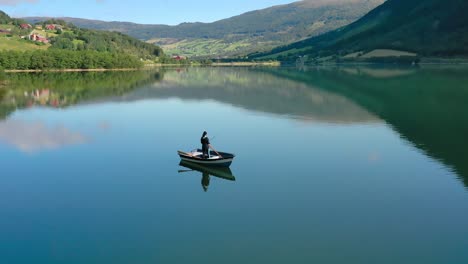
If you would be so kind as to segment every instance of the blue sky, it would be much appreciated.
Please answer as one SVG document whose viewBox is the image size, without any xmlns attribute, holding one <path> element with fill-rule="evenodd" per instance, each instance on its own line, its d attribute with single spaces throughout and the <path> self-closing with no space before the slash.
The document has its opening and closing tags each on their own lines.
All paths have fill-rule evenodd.
<svg viewBox="0 0 468 264">
<path fill-rule="evenodd" d="M 243 13 L 249 11 L 287 3 L 295 2 L 295 0 L 234 0 L 230 1 L 210 0 L 135 0 L 131 1 L 109 0 L 0 0 L 0 9 L 13 17 L 34 16 L 48 16 L 57 17 L 64 16 L 103 20 L 108 21 L 126 21 L 138 23 L 153 24 L 178 24 L 184 22 L 211 22 Z"/>
</svg>

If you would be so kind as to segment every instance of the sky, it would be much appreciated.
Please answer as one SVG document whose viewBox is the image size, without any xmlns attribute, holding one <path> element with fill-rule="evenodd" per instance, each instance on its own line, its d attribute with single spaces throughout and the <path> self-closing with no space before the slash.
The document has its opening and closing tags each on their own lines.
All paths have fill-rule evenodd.
<svg viewBox="0 0 468 264">
<path fill-rule="evenodd" d="M 223 1 L 217 0 L 135 0 L 131 1 L 113 0 L 0 0 L 0 9 L 13 17 L 38 16 L 63 17 L 73 17 L 102 20 L 107 21 L 125 21 L 146 24 L 164 24 L 175 25 L 184 22 L 211 22 L 250 11 L 265 8 L 276 5 L 285 4 L 297 1 L 298 0 L 227 0 Z"/>
</svg>

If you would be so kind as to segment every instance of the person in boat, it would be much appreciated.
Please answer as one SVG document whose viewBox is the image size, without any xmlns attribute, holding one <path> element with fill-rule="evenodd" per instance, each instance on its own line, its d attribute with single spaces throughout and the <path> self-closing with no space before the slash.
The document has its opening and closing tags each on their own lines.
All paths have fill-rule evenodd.
<svg viewBox="0 0 468 264">
<path fill-rule="evenodd" d="M 204 131 L 201 138 L 202 150 L 202 157 L 205 158 L 209 158 L 210 156 L 209 154 L 210 142 L 206 131 Z"/>
<path fill-rule="evenodd" d="M 202 150 L 202 157 L 205 158 L 210 158 L 210 154 L 209 149 L 213 149 L 213 151 L 220 157 L 218 158 L 223 158 L 221 154 L 216 151 L 211 145 L 206 131 L 204 131 L 201 138 Z"/>
</svg>

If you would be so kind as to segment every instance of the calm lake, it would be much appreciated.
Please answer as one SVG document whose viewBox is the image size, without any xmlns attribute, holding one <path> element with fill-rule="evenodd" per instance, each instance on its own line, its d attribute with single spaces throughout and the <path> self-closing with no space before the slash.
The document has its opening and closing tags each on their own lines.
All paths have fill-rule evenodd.
<svg viewBox="0 0 468 264">
<path fill-rule="evenodd" d="M 304 69 L 282 68 L 182 68 L 132 72 L 78 73 L 7 74 L 0 76 L 0 154 L 1 166 L 0 187 L 0 262 L 5 264 L 186 263 L 468 263 L 468 68 L 446 67 L 408 68 L 324 67 Z M 230 169 L 219 175 L 180 166 L 176 150 L 189 151 L 198 147 L 203 130 L 208 130 L 214 148 L 237 155 Z"/>
</svg>

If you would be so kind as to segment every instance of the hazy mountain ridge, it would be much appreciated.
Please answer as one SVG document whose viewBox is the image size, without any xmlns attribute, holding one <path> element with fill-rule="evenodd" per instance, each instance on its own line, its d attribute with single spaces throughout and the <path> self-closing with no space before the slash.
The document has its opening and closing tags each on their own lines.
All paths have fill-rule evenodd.
<svg viewBox="0 0 468 264">
<path fill-rule="evenodd" d="M 241 55 L 259 50 L 267 50 L 277 46 L 287 44 L 311 36 L 315 36 L 346 25 L 356 20 L 383 2 L 385 0 L 334 0 L 330 1 L 316 0 L 310 0 L 291 3 L 245 13 L 240 15 L 210 23 L 183 23 L 176 26 L 139 24 L 128 22 L 108 22 L 65 17 L 61 19 L 84 28 L 113 31 L 118 31 L 128 35 L 160 45 L 169 53 L 174 53 L 191 56 L 218 55 L 227 55 L 232 56 Z M 40 17 L 24 18 L 32 22 L 45 19 Z"/>
</svg>

